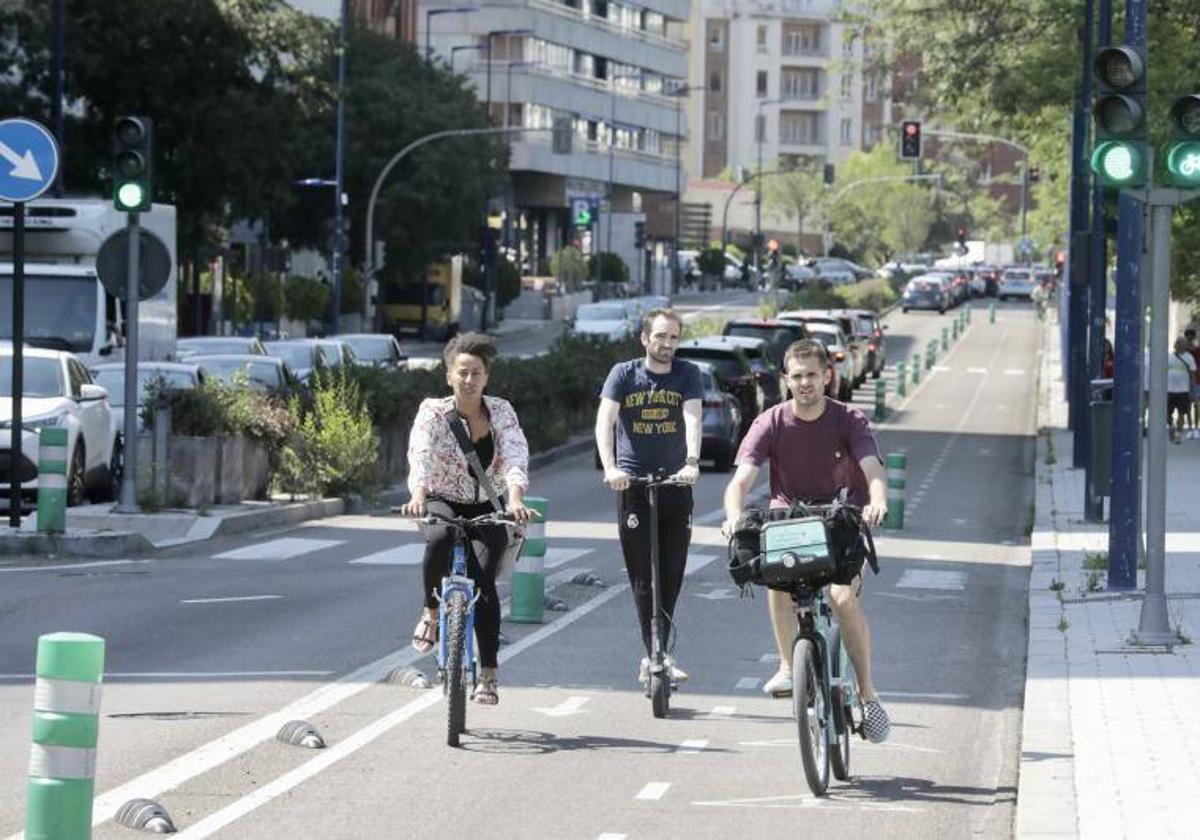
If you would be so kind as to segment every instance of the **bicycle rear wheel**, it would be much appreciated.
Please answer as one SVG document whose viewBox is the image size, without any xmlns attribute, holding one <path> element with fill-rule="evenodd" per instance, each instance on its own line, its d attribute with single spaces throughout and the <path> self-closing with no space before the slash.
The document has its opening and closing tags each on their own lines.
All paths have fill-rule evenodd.
<svg viewBox="0 0 1200 840">
<path fill-rule="evenodd" d="M 800 638 L 795 641 L 792 654 L 793 692 L 793 710 L 797 725 L 802 763 L 807 783 L 814 794 L 821 797 L 826 791 L 829 783 L 830 759 L 825 729 L 827 711 L 814 645 L 810 639 Z"/>
<path fill-rule="evenodd" d="M 460 736 L 465 729 L 466 703 L 466 690 L 464 664 L 467 618 L 467 601 L 463 592 L 455 592 L 450 597 L 446 606 L 448 646 L 445 670 L 445 691 L 447 698 L 447 745 L 454 747 L 459 746 Z"/>
<path fill-rule="evenodd" d="M 841 782 L 850 779 L 850 741 L 853 724 L 853 716 L 852 707 L 857 697 L 857 682 L 855 670 L 842 643 L 840 627 L 836 627 L 831 635 L 829 648 L 832 656 L 831 669 L 834 680 L 844 679 L 847 685 L 832 692 L 833 713 L 835 728 L 838 733 L 837 742 L 831 756 L 832 771 L 835 778 Z"/>
</svg>

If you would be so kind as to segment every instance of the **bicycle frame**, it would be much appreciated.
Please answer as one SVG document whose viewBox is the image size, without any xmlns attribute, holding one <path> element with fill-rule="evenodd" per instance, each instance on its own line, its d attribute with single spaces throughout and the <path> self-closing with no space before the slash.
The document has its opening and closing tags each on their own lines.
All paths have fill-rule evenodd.
<svg viewBox="0 0 1200 840">
<path fill-rule="evenodd" d="M 459 526 L 453 554 L 453 560 L 450 574 L 442 578 L 441 588 L 438 597 L 440 603 L 445 604 L 455 592 L 463 592 L 467 603 L 465 646 L 463 661 L 464 667 L 471 677 L 472 686 L 476 679 L 474 643 L 474 627 L 475 605 L 478 598 L 473 580 L 469 577 L 467 569 L 467 554 L 469 538 L 464 529 Z M 449 656 L 448 625 L 447 613 L 445 609 L 439 609 L 439 639 L 436 658 L 440 677 L 445 681 L 445 667 Z"/>
<path fill-rule="evenodd" d="M 829 646 L 833 631 L 832 610 L 822 590 L 815 592 L 808 591 L 792 592 L 792 599 L 796 606 L 796 613 L 799 627 L 792 643 L 801 638 L 808 638 L 814 643 L 820 662 L 820 679 L 825 708 L 830 710 L 823 724 L 827 741 L 832 744 L 841 733 L 838 729 L 836 715 L 832 713 L 834 692 L 841 698 L 844 692 L 854 690 L 852 682 L 844 676 L 833 677 L 833 656 L 840 655 L 840 651 L 830 652 Z"/>
</svg>

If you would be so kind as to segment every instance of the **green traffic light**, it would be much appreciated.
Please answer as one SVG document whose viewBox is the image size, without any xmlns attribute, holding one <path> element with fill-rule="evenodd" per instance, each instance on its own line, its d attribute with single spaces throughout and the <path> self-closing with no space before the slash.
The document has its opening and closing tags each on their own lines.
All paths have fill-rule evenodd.
<svg viewBox="0 0 1200 840">
<path fill-rule="evenodd" d="M 1195 188 L 1200 186 L 1200 141 L 1184 141 L 1173 144 L 1169 149 L 1167 157 L 1167 167 L 1176 185 Z"/>
<path fill-rule="evenodd" d="M 116 192 L 116 203 L 119 210 L 129 211 L 142 209 L 145 199 L 145 192 L 141 184 L 134 182 L 120 184 Z"/>
<path fill-rule="evenodd" d="M 1116 141 L 1110 141 L 1099 144 L 1094 151 L 1091 161 L 1091 168 L 1104 183 L 1115 186 L 1137 186 L 1143 181 L 1143 159 L 1140 151 L 1135 144 Z"/>
</svg>

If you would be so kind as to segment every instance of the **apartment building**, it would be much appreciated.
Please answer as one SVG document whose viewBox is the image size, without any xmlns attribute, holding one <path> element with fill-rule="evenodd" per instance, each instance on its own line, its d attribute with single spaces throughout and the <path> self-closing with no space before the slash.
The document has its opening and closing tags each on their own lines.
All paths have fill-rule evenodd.
<svg viewBox="0 0 1200 840">
<path fill-rule="evenodd" d="M 434 56 L 469 77 L 497 124 L 532 129 L 510 139 L 511 192 L 501 209 L 509 219 L 510 242 L 529 268 L 581 235 L 571 224 L 570 209 L 575 199 L 611 200 L 612 214 L 601 212 L 595 242 L 585 233 L 585 247 L 618 252 L 635 272 L 634 223 L 642 218 L 643 201 L 675 194 L 677 179 L 677 148 L 685 122 L 678 97 L 668 95 L 686 80 L 688 45 L 681 35 L 690 15 L 689 0 L 497 0 L 471 7 L 438 0 L 426 0 L 420 6 L 421 45 L 428 36 Z M 569 119 L 575 133 L 571 154 L 555 154 L 550 129 L 562 116 Z"/>
</svg>

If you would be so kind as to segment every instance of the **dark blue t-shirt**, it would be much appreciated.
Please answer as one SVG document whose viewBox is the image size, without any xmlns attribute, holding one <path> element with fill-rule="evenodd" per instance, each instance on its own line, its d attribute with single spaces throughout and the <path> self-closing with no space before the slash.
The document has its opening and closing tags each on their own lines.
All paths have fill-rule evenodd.
<svg viewBox="0 0 1200 840">
<path fill-rule="evenodd" d="M 661 469 L 672 473 L 682 468 L 686 458 L 686 442 L 682 403 L 692 399 L 703 399 L 703 384 L 700 369 L 690 362 L 674 359 L 670 373 L 658 374 L 646 370 L 643 358 L 614 365 L 603 386 L 602 397 L 613 400 L 620 406 L 616 435 L 616 465 L 631 475 L 642 476 Z"/>
</svg>

